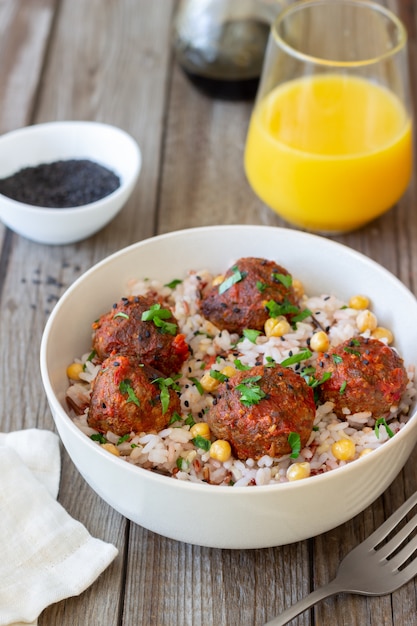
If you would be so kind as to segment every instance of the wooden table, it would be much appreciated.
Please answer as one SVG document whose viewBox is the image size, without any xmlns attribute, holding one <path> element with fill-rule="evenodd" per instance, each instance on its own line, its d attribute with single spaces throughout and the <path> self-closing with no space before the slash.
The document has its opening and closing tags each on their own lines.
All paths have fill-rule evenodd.
<svg viewBox="0 0 417 626">
<path fill-rule="evenodd" d="M 59 296 L 84 270 L 119 248 L 156 234 L 188 227 L 224 223 L 286 225 L 257 199 L 246 182 L 241 161 L 252 103 L 228 103 L 207 99 L 193 88 L 176 65 L 170 45 L 170 30 L 176 0 L 0 0 L 0 133 L 33 123 L 73 119 L 102 121 L 120 126 L 137 138 L 143 153 L 143 167 L 136 190 L 118 218 L 94 237 L 72 246 L 45 246 L 25 240 L 0 225 L 0 335 L 1 355 L 0 382 L 0 430 L 5 432 L 30 427 L 54 429 L 41 382 L 38 363 L 40 341 L 45 322 Z M 86 526 L 91 534 L 118 546 L 119 556 L 88 591 L 46 609 L 39 619 L 40 626 L 174 626 L 256 626 L 278 614 L 282 609 L 333 577 L 341 558 L 390 514 L 417 486 L 417 449 L 399 477 L 373 505 L 345 525 L 311 540 L 278 548 L 238 551 L 201 548 L 166 539 L 125 520 L 97 497 L 76 471 L 64 450 L 59 500 L 68 512 Z M 417 294 L 417 202 L 415 180 L 397 207 L 362 230 L 335 238 L 381 263 Z M 417 625 L 417 581 L 382 599 L 340 595 L 325 601 L 293 622 L 299 625 Z M 390 0 L 388 5 L 404 19 L 410 36 L 409 50 L 414 98 L 417 86 L 417 10 L 414 0 Z"/>
</svg>

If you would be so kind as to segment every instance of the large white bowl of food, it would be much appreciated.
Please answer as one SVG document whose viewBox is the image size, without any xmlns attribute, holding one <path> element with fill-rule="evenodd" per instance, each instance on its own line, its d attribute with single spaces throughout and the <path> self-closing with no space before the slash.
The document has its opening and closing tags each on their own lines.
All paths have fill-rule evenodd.
<svg viewBox="0 0 417 626">
<path fill-rule="evenodd" d="M 77 280 L 60 299 L 47 322 L 41 344 L 41 369 L 43 382 L 55 423 L 66 450 L 88 484 L 109 504 L 133 522 L 162 535 L 192 544 L 231 549 L 270 547 L 306 539 L 338 526 L 362 511 L 386 489 L 402 469 L 417 440 L 414 369 L 417 359 L 417 301 L 398 279 L 370 259 L 329 239 L 289 229 L 245 225 L 197 228 L 170 233 L 139 242 L 98 263 Z"/>
</svg>

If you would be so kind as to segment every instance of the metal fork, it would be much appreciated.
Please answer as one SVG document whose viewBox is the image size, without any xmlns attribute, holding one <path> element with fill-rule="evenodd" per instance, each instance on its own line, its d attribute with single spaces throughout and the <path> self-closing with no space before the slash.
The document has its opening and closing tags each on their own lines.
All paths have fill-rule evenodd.
<svg viewBox="0 0 417 626">
<path fill-rule="evenodd" d="M 411 533 L 417 528 L 417 514 L 411 519 L 394 535 L 387 540 L 406 515 L 417 503 L 417 491 L 393 514 L 375 531 L 363 542 L 357 546 L 341 561 L 336 577 L 326 585 L 313 591 L 306 597 L 287 609 L 279 616 L 267 622 L 264 626 L 283 626 L 310 607 L 325 598 L 342 592 L 365 595 L 384 595 L 394 591 L 406 583 L 417 575 L 417 536 L 410 538 Z"/>
</svg>

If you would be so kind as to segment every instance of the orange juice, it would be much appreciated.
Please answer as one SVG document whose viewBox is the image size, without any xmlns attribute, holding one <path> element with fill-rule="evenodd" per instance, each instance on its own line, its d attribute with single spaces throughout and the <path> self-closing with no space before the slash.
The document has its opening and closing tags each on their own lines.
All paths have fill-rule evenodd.
<svg viewBox="0 0 417 626">
<path fill-rule="evenodd" d="M 405 191 L 411 176 L 412 158 L 411 121 L 399 99 L 390 91 L 367 80 L 340 74 L 332 74 L 292 80 L 276 88 L 255 106 L 249 127 L 245 153 L 245 171 L 251 186 L 261 199 L 289 222 L 308 229 L 332 232 L 351 230 L 363 225 L 392 207 Z"/>
</svg>

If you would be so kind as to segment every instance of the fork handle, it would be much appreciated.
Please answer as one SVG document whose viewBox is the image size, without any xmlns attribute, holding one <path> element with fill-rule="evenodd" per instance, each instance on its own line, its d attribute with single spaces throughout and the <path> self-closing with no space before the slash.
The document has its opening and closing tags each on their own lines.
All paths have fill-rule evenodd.
<svg viewBox="0 0 417 626">
<path fill-rule="evenodd" d="M 320 601 L 330 596 L 334 595 L 342 590 L 337 582 L 334 580 L 315 590 L 308 595 L 291 606 L 278 616 L 267 622 L 264 626 L 283 626 L 300 614 Z"/>
</svg>

